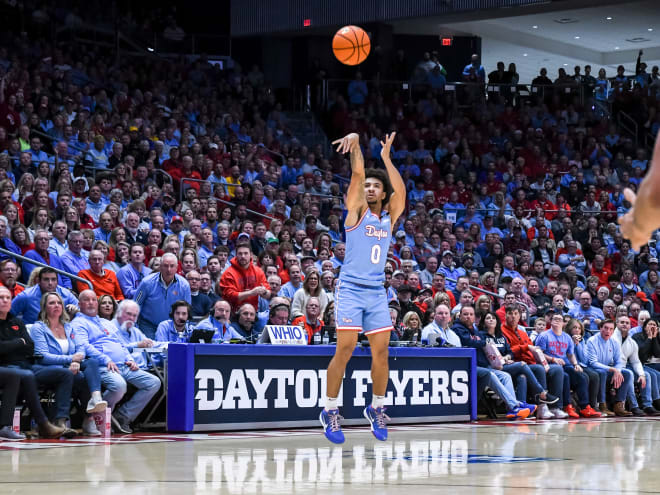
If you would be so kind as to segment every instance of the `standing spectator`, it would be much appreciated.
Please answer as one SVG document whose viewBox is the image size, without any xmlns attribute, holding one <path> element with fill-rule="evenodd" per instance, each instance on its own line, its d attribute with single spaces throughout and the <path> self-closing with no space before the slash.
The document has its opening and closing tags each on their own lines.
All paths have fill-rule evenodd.
<svg viewBox="0 0 660 495">
<path fill-rule="evenodd" d="M 469 83 L 484 83 L 486 76 L 484 67 L 480 63 L 479 59 L 479 55 L 474 54 L 471 56 L 471 60 L 470 64 L 466 65 L 462 72 L 463 80 Z"/>
<path fill-rule="evenodd" d="M 271 295 L 270 287 L 262 270 L 252 263 L 252 254 L 249 245 L 243 244 L 237 246 L 235 257 L 231 259 L 231 266 L 225 270 L 220 279 L 219 285 L 223 298 L 232 305 L 232 310 L 236 310 L 245 303 L 251 304 L 253 309 L 258 306 L 258 298 L 260 296 L 266 299 L 270 299 Z"/>
<path fill-rule="evenodd" d="M 142 280 L 136 292 L 135 300 L 140 306 L 140 315 L 137 326 L 150 338 L 154 337 L 157 327 L 160 322 L 167 320 L 169 313 L 169 309 L 176 300 L 183 300 L 189 303 L 191 302 L 190 286 L 183 276 L 177 275 L 178 259 L 173 253 L 165 253 L 161 258 L 161 263 L 159 271 L 151 273 Z"/>
<path fill-rule="evenodd" d="M 355 79 L 350 82 L 348 86 L 348 92 L 349 102 L 353 105 L 363 105 L 365 102 L 368 95 L 368 90 L 366 82 L 362 80 L 362 75 L 360 71 L 356 71 Z"/>
</svg>

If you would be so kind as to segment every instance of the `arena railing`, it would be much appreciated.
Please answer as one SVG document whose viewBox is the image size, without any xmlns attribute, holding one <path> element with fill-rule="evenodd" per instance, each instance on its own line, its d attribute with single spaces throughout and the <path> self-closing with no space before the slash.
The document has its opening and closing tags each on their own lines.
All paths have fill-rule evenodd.
<svg viewBox="0 0 660 495">
<path fill-rule="evenodd" d="M 95 289 L 90 281 L 73 274 L 64 270 L 59 269 L 46 264 L 24 256 L 15 253 L 9 250 L 0 247 L 0 252 L 12 258 L 35 265 L 42 268 L 50 268 L 60 275 L 65 276 L 82 283 L 86 284 L 91 291 Z"/>
<path fill-rule="evenodd" d="M 246 209 L 247 212 L 270 220 L 276 220 L 276 218 L 247 208 Z M 212 197 L 212 199 L 218 202 L 231 206 L 235 208 L 237 204 L 232 202 L 220 199 L 216 197 Z M 183 178 L 180 182 L 190 182 L 205 183 L 210 181 L 197 179 L 187 178 Z M 224 184 L 216 183 L 215 185 L 220 187 L 237 187 L 243 184 Z M 184 202 L 183 201 L 184 188 L 180 186 L 180 203 Z"/>
<path fill-rule="evenodd" d="M 558 85 L 560 84 L 542 85 L 529 83 L 505 84 L 471 83 L 460 81 L 448 81 L 441 87 L 433 88 L 427 81 L 401 80 L 390 80 L 374 79 L 370 80 L 363 80 L 367 85 L 368 90 L 382 92 L 406 92 L 409 100 L 415 95 L 430 90 L 440 91 L 447 94 L 455 94 L 458 98 L 475 96 L 492 97 L 497 94 L 501 94 L 520 104 L 520 98 L 538 97 L 543 98 L 552 94 L 563 94 L 578 97 L 581 104 L 594 94 L 589 94 L 585 86 L 574 84 Z M 346 93 L 350 79 L 323 79 L 320 95 L 322 107 L 328 110 L 327 105 L 331 91 L 336 91 L 342 94 Z M 401 102 L 407 104 L 407 100 Z"/>
<path fill-rule="evenodd" d="M 493 292 L 482 288 L 477 286 L 469 285 L 468 286 L 469 289 L 483 293 L 499 299 L 504 299 L 504 297 L 499 294 Z M 521 301 L 516 301 L 516 303 L 522 306 L 526 309 L 528 319 L 530 316 L 530 307 Z M 456 279 L 446 277 L 445 280 L 449 281 L 453 283 L 457 283 Z"/>
</svg>

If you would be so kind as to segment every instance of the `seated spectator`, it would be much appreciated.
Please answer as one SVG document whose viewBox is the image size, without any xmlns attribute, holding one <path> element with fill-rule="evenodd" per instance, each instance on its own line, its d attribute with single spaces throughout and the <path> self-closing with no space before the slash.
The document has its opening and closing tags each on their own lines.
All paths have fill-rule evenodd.
<svg viewBox="0 0 660 495">
<path fill-rule="evenodd" d="M 50 254 L 49 249 L 50 237 L 48 231 L 43 229 L 37 229 L 34 235 L 34 241 L 35 245 L 34 249 L 30 250 L 25 253 L 26 257 L 60 270 L 66 270 L 59 257 L 55 254 Z M 29 276 L 33 270 L 37 267 L 37 265 L 24 261 L 22 265 L 23 278 L 25 281 L 29 280 Z M 70 289 L 72 288 L 71 279 L 58 273 L 58 285 Z"/>
<path fill-rule="evenodd" d="M 31 358 L 34 353 L 34 344 L 29 335 L 25 326 L 21 320 L 16 318 L 10 313 L 11 295 L 7 287 L 0 287 L 0 350 L 0 385 L 2 389 L 2 400 L 0 404 L 0 436 L 3 440 L 16 441 L 25 439 L 25 435 L 13 431 L 13 417 L 19 394 L 24 398 L 38 427 L 39 435 L 44 438 L 59 438 L 65 433 L 66 428 L 53 425 L 48 419 L 41 406 L 41 402 L 38 393 L 38 382 L 34 373 L 29 367 L 27 360 Z M 63 372 L 54 373 L 65 377 L 67 372 L 71 377 L 68 381 L 68 396 L 70 401 L 72 375 L 68 370 L 62 368 Z M 67 391 L 66 386 L 58 386 L 60 393 L 57 397 L 62 405 Z"/>
<path fill-rule="evenodd" d="M 141 369 L 149 368 L 142 349 L 154 347 L 154 341 L 146 337 L 142 331 L 136 325 L 139 314 L 139 306 L 133 300 L 125 299 L 118 304 L 115 317 L 111 320 L 116 329 L 114 334 L 132 355 L 133 359 Z"/>
<path fill-rule="evenodd" d="M 651 376 L 651 386 L 655 389 L 660 388 L 660 364 L 658 364 L 658 358 L 660 358 L 660 339 L 658 336 L 658 329 L 660 325 L 656 319 L 649 319 L 643 324 L 642 331 L 632 337 L 638 345 L 638 354 L 645 371 Z M 653 404 L 655 408 L 660 410 L 660 400 L 654 400 Z"/>
<path fill-rule="evenodd" d="M 143 244 L 136 242 L 130 245 L 129 262 L 118 270 L 116 274 L 120 287 L 125 298 L 130 299 L 134 298 L 139 285 L 144 278 L 151 273 L 151 269 L 145 266 L 145 249 Z"/>
<path fill-rule="evenodd" d="M 63 266 L 66 271 L 73 274 L 77 274 L 83 270 L 89 269 L 88 253 L 83 250 L 84 238 L 82 232 L 78 230 L 72 230 L 68 236 L 68 249 L 60 258 Z"/>
<path fill-rule="evenodd" d="M 140 218 L 138 214 L 134 212 L 129 212 L 126 216 L 125 225 L 123 229 L 126 235 L 126 240 L 131 246 L 136 243 L 140 243 L 143 247 L 148 244 L 147 234 L 139 229 L 140 222 Z"/>
<path fill-rule="evenodd" d="M 18 265 L 12 259 L 6 259 L 0 262 L 0 285 L 7 287 L 14 298 L 25 289 L 16 283 L 18 275 Z"/>
<path fill-rule="evenodd" d="M 16 296 L 12 302 L 12 314 L 17 317 L 21 317 L 24 323 L 31 324 L 37 320 L 40 310 L 42 295 L 48 292 L 56 292 L 62 297 L 68 312 L 73 307 L 77 307 L 78 301 L 74 294 L 69 290 L 57 285 L 58 279 L 57 274 L 51 267 L 39 268 L 37 276 L 37 283 L 33 286 L 28 288 Z"/>
<path fill-rule="evenodd" d="M 660 412 L 653 407 L 653 400 L 660 399 L 658 396 L 653 396 L 652 381 L 650 374 L 645 372 L 638 355 L 638 347 L 636 342 L 630 335 L 630 318 L 622 314 L 616 320 L 616 327 L 612 338 L 616 340 L 621 346 L 621 356 L 627 369 L 632 370 L 637 382 L 640 386 L 640 396 L 642 409 L 640 409 L 638 404 L 634 386 L 629 387 L 627 399 L 631 405 L 631 412 L 636 416 L 659 416 Z"/>
<path fill-rule="evenodd" d="M 605 318 L 602 310 L 592 305 L 592 298 L 588 291 L 583 291 L 579 297 L 579 306 L 568 312 L 570 316 L 577 319 L 585 323 L 585 329 L 592 331 L 598 329 L 600 322 L 604 320 Z"/>
<path fill-rule="evenodd" d="M 599 326 L 600 332 L 589 339 L 587 343 L 587 354 L 590 367 L 600 374 L 600 387 L 599 402 L 606 405 L 607 387 L 610 382 L 615 392 L 615 401 L 613 411 L 618 416 L 629 416 L 633 414 L 625 409 L 625 400 L 628 394 L 628 387 L 632 386 L 633 380 L 633 372 L 625 368 L 621 354 L 621 348 L 618 342 L 611 338 L 614 332 L 614 322 L 610 320 L 602 320 Z"/>
<path fill-rule="evenodd" d="M 248 303 L 244 303 L 240 307 L 236 315 L 235 321 L 231 325 L 232 329 L 236 331 L 242 338 L 252 342 L 256 342 L 259 336 L 255 329 L 256 312 L 255 307 Z"/>
<path fill-rule="evenodd" d="M 71 333 L 72 329 L 61 296 L 53 291 L 42 296 L 39 320 L 32 326 L 31 333 L 34 343 L 34 352 L 43 356 L 32 369 L 48 371 L 67 368 L 73 376 L 73 394 L 79 401 L 80 406 L 85 407 L 86 414 L 82 426 L 83 433 L 88 436 L 102 436 L 97 428 L 92 413 L 103 412 L 108 404 L 101 397 L 101 381 L 98 361 L 92 358 L 86 358 L 83 348 L 77 348 Z M 66 427 L 66 421 L 69 417 L 68 412 L 69 404 L 61 404 L 62 411 L 58 414 L 59 418 L 54 422 L 57 426 Z"/>
<path fill-rule="evenodd" d="M 564 321 L 560 315 L 556 314 L 551 318 L 551 328 L 537 337 L 535 344 L 545 355 L 548 362 L 562 366 L 570 381 L 571 388 L 576 390 L 579 409 L 579 416 L 571 404 L 566 405 L 565 410 L 571 417 L 599 417 L 602 415 L 593 409 L 589 402 L 588 388 L 589 384 L 587 375 L 577 361 L 573 339 L 563 331 Z"/>
<path fill-rule="evenodd" d="M 600 409 L 598 398 L 600 389 L 600 374 L 588 366 L 588 358 L 586 352 L 586 343 L 588 338 L 585 334 L 584 325 L 578 320 L 572 319 L 565 325 L 565 331 L 573 340 L 575 348 L 575 353 L 578 363 L 589 378 L 589 398 L 591 407 L 596 410 L 600 410 L 602 416 L 614 416 L 614 413 L 608 409 Z"/>
<path fill-rule="evenodd" d="M 291 304 L 291 317 L 295 318 L 304 314 L 303 309 L 310 297 L 318 297 L 321 306 L 320 310 L 320 314 L 324 314 L 326 307 L 330 300 L 320 284 L 320 276 L 318 271 L 315 269 L 309 269 L 301 287 L 295 291 Z"/>
<path fill-rule="evenodd" d="M 200 281 L 201 283 L 200 273 L 196 270 L 191 270 L 186 275 L 186 279 L 190 285 L 192 313 L 193 317 L 202 317 L 206 316 L 210 313 L 212 306 L 211 300 L 207 295 L 200 293 Z"/>
<path fill-rule="evenodd" d="M 437 304 L 434 310 L 434 317 L 433 321 L 423 328 L 421 332 L 421 344 L 432 344 L 432 338 L 437 335 L 441 337 L 440 343 L 444 345 L 448 344 L 454 347 L 461 347 L 461 340 L 451 328 L 451 317 L 449 307 L 444 304 Z M 413 311 L 411 316 L 404 315 L 404 326 L 408 326 L 409 322 L 413 315 L 420 321 L 419 316 Z M 401 340 L 408 340 L 404 338 Z"/>
<path fill-rule="evenodd" d="M 8 220 L 4 215 L 0 215 L 0 247 L 19 255 L 22 255 L 22 251 L 9 237 L 9 231 Z M 0 252 L 0 261 L 8 258 L 14 259 L 8 255 Z"/>
<path fill-rule="evenodd" d="M 289 281 L 283 284 L 277 295 L 281 297 L 285 297 L 292 301 L 296 292 L 303 287 L 303 280 L 301 267 L 297 262 L 289 266 L 287 270 L 289 277 Z M 302 313 L 302 305 L 300 308 Z"/>
<path fill-rule="evenodd" d="M 308 337 L 308 344 L 312 344 L 315 335 L 320 333 L 324 324 L 323 321 L 319 317 L 321 314 L 320 307 L 321 309 L 319 298 L 312 296 L 306 301 L 304 314 L 294 318 L 291 324 L 295 326 L 300 326 L 304 328 Z"/>
<path fill-rule="evenodd" d="M 99 250 L 92 250 L 89 255 L 88 259 L 90 267 L 79 272 L 78 276 L 91 282 L 97 296 L 108 295 L 112 297 L 117 301 L 123 300 L 124 296 L 116 276 L 112 270 L 107 270 L 103 268 L 104 262 L 104 254 Z M 78 281 L 76 285 L 79 293 L 87 289 L 88 285 L 82 282 Z"/>
<path fill-rule="evenodd" d="M 179 300 L 173 303 L 169 314 L 170 318 L 159 323 L 158 327 L 155 333 L 155 340 L 159 342 L 188 342 L 194 327 L 190 320 L 192 319 L 192 307 L 187 301 Z"/>
<path fill-rule="evenodd" d="M 553 414 L 556 419 L 565 419 L 569 414 L 562 409 L 567 407 L 569 403 L 567 396 L 569 392 L 565 383 L 564 371 L 560 365 L 551 365 L 547 373 L 543 365 L 537 363 L 534 353 L 535 346 L 525 331 L 518 326 L 520 319 L 520 309 L 516 302 L 505 304 L 505 319 L 500 328 L 511 350 L 515 362 L 524 362 L 531 369 L 535 377 L 544 390 L 548 390 L 553 395 L 561 399 L 549 412 Z M 545 410 L 543 416 L 547 416 Z"/>
<path fill-rule="evenodd" d="M 262 270 L 254 265 L 252 261 L 252 254 L 249 245 L 245 244 L 239 244 L 236 248 L 236 253 L 235 257 L 231 259 L 231 266 L 225 270 L 220 279 L 219 285 L 223 298 L 232 305 L 232 310 L 236 310 L 247 302 L 253 309 L 258 306 L 258 299 L 260 296 L 270 300 L 271 292 L 264 274 Z"/>
<path fill-rule="evenodd" d="M 162 255 L 160 269 L 146 276 L 139 285 L 136 293 L 135 300 L 140 307 L 138 326 L 148 338 L 153 338 L 160 323 L 168 319 L 172 305 L 175 301 L 182 300 L 190 304 L 191 300 L 190 287 L 186 279 L 177 274 L 178 260 L 174 254 L 168 253 Z"/>
<path fill-rule="evenodd" d="M 477 359 L 481 363 L 477 368 L 481 370 L 481 374 L 487 374 L 491 377 L 489 385 L 500 397 L 506 403 L 508 419 L 523 419 L 533 414 L 536 410 L 537 406 L 517 400 L 514 392 L 511 376 L 507 373 L 500 370 L 492 369 L 484 355 L 477 351 L 477 355 L 482 354 L 482 357 Z M 481 348 L 483 350 L 485 343 L 476 333 L 474 329 L 474 308 L 470 306 L 465 306 L 460 312 L 452 330 L 460 339 L 461 344 L 470 344 L 469 346 L 477 349 Z M 474 341 L 471 336 L 475 337 Z M 490 370 L 486 372 L 484 370 Z"/>
<path fill-rule="evenodd" d="M 243 339 L 243 336 L 231 327 L 230 323 L 231 309 L 230 304 L 223 300 L 217 300 L 212 307 L 212 314 L 198 324 L 195 329 L 214 330 L 213 342 L 228 342 L 232 339 Z"/>
<path fill-rule="evenodd" d="M 101 365 L 101 380 L 105 390 L 103 397 L 113 410 L 112 421 L 113 427 L 118 433 L 128 434 L 132 433 L 131 424 L 161 387 L 160 379 L 140 369 L 128 350 L 114 333 L 114 324 L 98 318 L 98 303 L 95 293 L 90 290 L 84 290 L 80 295 L 80 311 L 71 323 L 77 346 L 85 350 L 86 355 L 96 359 Z M 115 410 L 115 405 L 120 401 L 127 391 L 127 382 L 138 389 L 136 393 Z"/>
</svg>

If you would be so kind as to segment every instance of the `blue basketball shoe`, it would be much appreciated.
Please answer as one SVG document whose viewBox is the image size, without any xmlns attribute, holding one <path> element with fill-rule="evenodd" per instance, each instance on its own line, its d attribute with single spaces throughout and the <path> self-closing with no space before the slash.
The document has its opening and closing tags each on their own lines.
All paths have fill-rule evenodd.
<svg viewBox="0 0 660 495">
<path fill-rule="evenodd" d="M 386 421 L 391 419 L 384 413 L 385 409 L 384 407 L 374 408 L 370 405 L 364 409 L 363 414 L 370 424 L 372 433 L 378 440 L 383 441 L 387 440 L 388 435 Z"/>
<path fill-rule="evenodd" d="M 339 413 L 338 409 L 327 411 L 323 409 L 320 414 L 319 419 L 324 429 L 324 432 L 327 439 L 336 444 L 340 444 L 344 443 L 345 439 L 344 435 L 341 429 L 340 422 L 343 418 Z"/>
</svg>

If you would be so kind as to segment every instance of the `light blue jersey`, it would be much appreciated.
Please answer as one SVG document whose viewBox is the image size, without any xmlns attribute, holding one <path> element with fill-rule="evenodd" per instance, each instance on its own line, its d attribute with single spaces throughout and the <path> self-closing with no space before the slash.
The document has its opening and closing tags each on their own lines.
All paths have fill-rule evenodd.
<svg viewBox="0 0 660 495">
<path fill-rule="evenodd" d="M 365 212 L 355 226 L 346 229 L 346 251 L 339 278 L 341 280 L 368 286 L 382 286 L 385 279 L 384 270 L 391 239 L 391 219 L 388 212 L 384 210 L 380 218 L 367 207 Z"/>
</svg>

